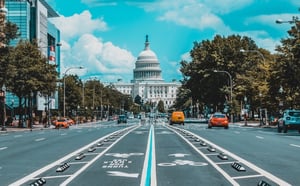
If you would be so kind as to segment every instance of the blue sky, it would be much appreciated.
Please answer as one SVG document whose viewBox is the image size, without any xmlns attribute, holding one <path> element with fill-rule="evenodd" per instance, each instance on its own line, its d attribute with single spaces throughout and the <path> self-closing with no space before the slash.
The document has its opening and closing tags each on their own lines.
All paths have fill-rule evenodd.
<svg viewBox="0 0 300 186">
<path fill-rule="evenodd" d="M 116 82 L 118 78 L 129 83 L 133 78 L 133 71 L 137 57 L 144 48 L 145 36 L 149 34 L 150 49 L 156 53 L 162 70 L 162 75 L 165 81 L 178 80 L 182 79 L 179 62 L 183 59 L 189 60 L 189 52 L 192 48 L 195 41 L 210 40 L 217 34 L 224 36 L 235 34 L 251 37 L 259 47 L 264 48 L 273 52 L 276 45 L 280 44 L 280 39 L 287 37 L 287 30 L 292 26 L 288 24 L 276 24 L 275 20 L 279 19 L 286 20 L 291 20 L 294 15 L 300 17 L 300 0 L 294 0 L 170 0 L 74 0 L 70 1 L 54 0 L 46 0 L 61 17 L 50 20 L 61 30 L 62 72 L 70 67 L 83 66 L 84 70 L 74 70 L 82 79 L 97 78 L 105 82 Z"/>
</svg>

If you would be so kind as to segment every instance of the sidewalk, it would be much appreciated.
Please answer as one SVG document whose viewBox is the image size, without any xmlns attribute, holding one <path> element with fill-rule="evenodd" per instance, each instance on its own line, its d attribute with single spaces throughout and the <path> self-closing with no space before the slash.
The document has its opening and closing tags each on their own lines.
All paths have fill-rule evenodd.
<svg viewBox="0 0 300 186">
<path fill-rule="evenodd" d="M 238 121 L 240 122 L 235 122 L 230 124 L 234 124 L 244 127 L 253 127 L 268 128 L 275 128 L 278 126 L 274 125 L 276 126 L 272 125 L 261 125 L 261 127 L 259 122 L 247 121 L 247 125 L 246 126 L 244 121 Z"/>
<path fill-rule="evenodd" d="M 53 129 L 54 127 L 55 126 L 51 126 L 47 128 L 45 128 L 43 124 L 34 124 L 32 128 L 21 128 L 14 126 L 5 126 L 4 130 L 2 130 L 2 125 L 0 128 L 0 134 L 3 133 L 11 132 L 24 131 L 40 130 Z"/>
</svg>

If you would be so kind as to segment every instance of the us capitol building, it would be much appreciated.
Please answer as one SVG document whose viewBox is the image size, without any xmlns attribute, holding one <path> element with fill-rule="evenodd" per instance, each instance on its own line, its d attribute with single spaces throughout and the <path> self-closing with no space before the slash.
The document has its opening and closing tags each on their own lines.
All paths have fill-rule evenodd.
<svg viewBox="0 0 300 186">
<path fill-rule="evenodd" d="M 170 82 L 165 82 L 161 76 L 162 70 L 161 72 L 160 64 L 155 53 L 150 49 L 150 44 L 148 40 L 148 34 L 146 37 L 145 46 L 144 50 L 140 52 L 140 53 L 135 64 L 135 69 L 133 69 L 133 79 L 130 83 L 126 83 L 121 81 L 115 82 L 117 83 L 112 83 L 117 90 L 124 94 L 131 95 L 134 100 L 136 96 L 140 96 L 144 103 L 149 102 L 154 103 L 156 106 L 161 99 L 164 103 L 165 110 L 169 109 L 175 102 L 178 88 L 181 86 L 181 83 L 176 81 Z"/>
</svg>

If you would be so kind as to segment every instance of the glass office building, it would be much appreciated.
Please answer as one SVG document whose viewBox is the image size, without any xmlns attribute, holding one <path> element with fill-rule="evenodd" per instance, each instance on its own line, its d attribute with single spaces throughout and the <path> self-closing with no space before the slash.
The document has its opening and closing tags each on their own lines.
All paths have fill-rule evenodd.
<svg viewBox="0 0 300 186">
<path fill-rule="evenodd" d="M 49 18 L 56 17 L 60 16 L 44 1 L 46 0 L 5 0 L 5 6 L 7 9 L 6 19 L 11 22 L 16 24 L 18 26 L 20 35 L 18 39 L 11 41 L 10 46 L 16 46 L 20 39 L 32 41 L 36 39 L 43 54 L 48 57 L 49 63 L 53 63 L 57 64 L 57 71 L 60 72 L 60 47 L 56 44 L 60 42 L 60 32 L 58 28 L 56 28 L 54 24 L 50 23 Z M 36 98 L 37 110 L 40 111 L 45 111 L 48 106 L 52 109 L 58 109 L 58 98 L 57 91 L 48 96 L 43 96 L 38 94 Z M 11 108 L 18 107 L 19 100 L 16 96 L 8 92 L 6 94 L 6 104 Z M 51 103 L 47 105 L 44 103 L 49 103 L 49 99 Z"/>
</svg>

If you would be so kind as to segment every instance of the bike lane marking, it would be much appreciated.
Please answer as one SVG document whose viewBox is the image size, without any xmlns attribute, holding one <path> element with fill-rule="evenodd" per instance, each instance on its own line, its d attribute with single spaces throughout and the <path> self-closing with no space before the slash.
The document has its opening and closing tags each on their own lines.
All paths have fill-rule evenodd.
<svg viewBox="0 0 300 186">
<path fill-rule="evenodd" d="M 86 164 L 76 172 L 67 179 L 62 183 L 61 182 L 60 186 L 65 186 L 69 184 L 69 183 L 83 172 L 101 157 L 108 151 L 116 144 L 128 134 L 132 131 L 139 127 L 139 126 L 136 127 L 134 127 L 130 129 L 131 130 L 126 133 L 126 134 L 119 138 L 115 141 L 108 147 L 100 153 L 94 158 Z"/>
<path fill-rule="evenodd" d="M 197 152 L 208 162 L 219 172 L 233 185 L 235 186 L 239 186 L 239 184 L 229 175 L 209 158 L 202 152 L 192 144 L 189 140 L 185 138 L 174 129 L 170 127 L 166 126 L 166 128 L 170 129 L 172 131 L 182 138 L 187 144 L 188 144 Z"/>
<path fill-rule="evenodd" d="M 9 186 L 21 185 L 35 178 L 39 175 L 64 162 L 73 157 L 79 153 L 83 151 L 89 147 L 95 144 L 97 141 L 105 139 L 109 136 L 111 135 L 127 129 L 128 129 L 131 131 L 138 127 L 128 127 L 128 128 L 116 131 L 106 135 L 94 141 L 89 144 L 84 146 L 73 152 L 54 162 L 45 166 L 38 170 L 18 180 L 13 183 L 12 182 Z M 69 179 L 71 177 L 70 175 Z M 130 132 L 125 132 L 128 133 Z M 123 135 L 122 137 L 124 137 Z"/>
<path fill-rule="evenodd" d="M 214 143 L 199 136 L 193 133 L 189 132 L 187 133 L 192 134 L 203 141 L 204 141 L 209 144 L 211 144 L 221 151 L 234 159 L 238 160 L 238 162 L 240 162 L 248 167 L 253 170 L 254 170 L 259 173 L 263 176 L 267 178 L 280 185 L 290 186 L 291 184 L 275 176 L 267 171 L 264 170 L 260 168 L 246 160 L 234 154 L 219 146 Z M 182 138 L 193 148 L 201 155 L 211 163 L 216 169 L 222 173 L 225 177 L 231 179 L 228 181 L 232 181 L 238 185 L 240 185 L 234 180 L 235 178 L 236 177 L 232 177 L 228 174 L 222 169 L 214 162 L 205 155 L 208 155 L 203 153 L 195 147 L 188 139 L 186 139 L 174 129 L 177 127 L 166 127 L 168 128 L 179 135 Z"/>
</svg>

